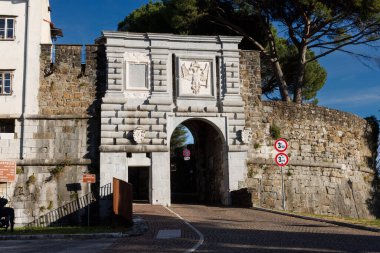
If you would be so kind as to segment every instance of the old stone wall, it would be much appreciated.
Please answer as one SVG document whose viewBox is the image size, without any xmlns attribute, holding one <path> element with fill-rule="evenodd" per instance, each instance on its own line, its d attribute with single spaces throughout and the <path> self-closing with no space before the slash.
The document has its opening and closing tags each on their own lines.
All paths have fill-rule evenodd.
<svg viewBox="0 0 380 253">
<path fill-rule="evenodd" d="M 102 57 L 102 48 L 95 45 L 85 46 L 85 58 L 82 62 L 82 45 L 56 45 L 52 55 L 52 45 L 41 45 L 41 56 L 40 83 L 38 95 L 39 111 L 38 115 L 25 115 L 25 119 L 16 120 L 15 138 L 0 142 L 1 149 L 0 158 L 6 160 L 15 160 L 17 164 L 16 182 L 0 185 L 0 195 L 6 195 L 10 201 L 9 205 L 16 209 L 16 224 L 24 224 L 88 192 L 87 186 L 81 184 L 82 173 L 98 173 L 98 148 L 100 140 L 100 133 L 99 100 L 104 90 L 102 70 L 106 63 Z M 79 185 L 79 190 L 75 193 L 70 185 Z"/>
<path fill-rule="evenodd" d="M 83 45 L 55 45 L 55 59 L 52 64 L 52 45 L 41 45 L 41 78 L 38 101 L 39 101 L 40 115 L 81 115 L 85 116 L 94 114 L 92 106 L 96 99 L 96 85 L 98 80 L 97 73 L 97 66 L 98 46 L 94 45 L 89 45 L 85 46 L 85 64 L 82 64 L 82 55 Z"/>
<path fill-rule="evenodd" d="M 252 89 L 253 81 L 243 83 L 242 93 L 246 100 L 246 116 L 251 117 L 246 126 L 252 129 L 253 137 L 248 154 L 248 163 L 247 180 L 241 183 L 240 187 L 247 187 L 252 195 L 252 204 L 255 206 L 278 209 L 282 209 L 281 178 L 281 171 L 274 161 L 274 157 L 277 153 L 273 147 L 275 140 L 280 137 L 288 141 L 289 147 L 286 152 L 290 158 L 289 165 L 285 167 L 284 172 L 286 203 L 286 210 L 340 216 L 367 218 L 373 217 L 375 210 L 375 203 L 376 199 L 374 189 L 376 182 L 374 166 L 374 146 L 375 138 L 371 128 L 365 120 L 355 115 L 331 109 L 307 104 L 299 105 L 279 101 L 275 102 L 257 100 L 261 91 L 257 88 L 254 94 L 248 94 Z M 241 60 L 241 69 L 255 69 Z M 242 59 L 251 57 L 253 53 L 243 53 Z M 243 74 L 241 79 L 248 79 Z M 257 58 L 249 61 L 257 62 Z"/>
</svg>

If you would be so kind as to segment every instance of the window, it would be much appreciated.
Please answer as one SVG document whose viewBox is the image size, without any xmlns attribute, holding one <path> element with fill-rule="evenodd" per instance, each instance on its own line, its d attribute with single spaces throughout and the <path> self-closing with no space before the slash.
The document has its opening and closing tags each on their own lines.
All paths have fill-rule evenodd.
<svg viewBox="0 0 380 253">
<path fill-rule="evenodd" d="M 135 63 L 129 63 L 128 66 L 128 88 L 137 89 L 146 89 L 148 88 L 147 81 L 147 64 Z"/>
<path fill-rule="evenodd" d="M 15 37 L 14 31 L 15 29 L 15 19 L 12 17 L 0 17 L 0 40 L 14 39 Z"/>
<path fill-rule="evenodd" d="M 0 71 L 0 95 L 8 95 L 12 93 L 12 86 L 13 72 L 9 71 Z"/>
<path fill-rule="evenodd" d="M 0 119 L 0 133 L 14 133 L 15 131 L 15 120 L 13 119 Z"/>
</svg>

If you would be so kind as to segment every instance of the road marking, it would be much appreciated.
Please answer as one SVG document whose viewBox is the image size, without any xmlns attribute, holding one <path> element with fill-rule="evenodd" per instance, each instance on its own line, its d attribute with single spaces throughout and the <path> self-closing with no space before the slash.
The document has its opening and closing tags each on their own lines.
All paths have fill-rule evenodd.
<svg viewBox="0 0 380 253">
<path fill-rule="evenodd" d="M 203 244 L 204 240 L 204 235 L 197 229 L 192 225 L 185 219 L 183 218 L 178 214 L 169 208 L 167 207 L 165 207 L 168 211 L 172 213 L 180 219 L 196 233 L 199 237 L 198 243 L 192 247 L 192 248 L 185 251 L 186 252 L 194 252 L 196 250 Z"/>
<path fill-rule="evenodd" d="M 177 230 L 159 230 L 157 234 L 156 239 L 168 239 L 177 238 L 181 237 L 181 230 L 179 229 L 175 229 Z"/>
</svg>

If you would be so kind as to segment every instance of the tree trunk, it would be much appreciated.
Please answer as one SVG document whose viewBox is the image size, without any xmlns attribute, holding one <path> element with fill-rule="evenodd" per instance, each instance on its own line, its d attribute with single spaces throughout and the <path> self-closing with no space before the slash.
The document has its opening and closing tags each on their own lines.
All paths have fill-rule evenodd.
<svg viewBox="0 0 380 253">
<path fill-rule="evenodd" d="M 274 60 L 276 61 L 272 62 L 272 67 L 277 80 L 279 84 L 279 88 L 282 100 L 283 101 L 291 102 L 289 95 L 286 81 L 283 74 L 282 69 L 278 60 Z"/>
<path fill-rule="evenodd" d="M 302 92 L 304 83 L 304 79 L 306 63 L 306 58 L 307 46 L 305 45 L 301 45 L 299 51 L 299 61 L 298 66 L 297 81 L 295 85 L 294 92 L 293 102 L 301 104 L 303 99 L 302 98 Z"/>
<path fill-rule="evenodd" d="M 282 100 L 283 101 L 291 102 L 289 101 L 291 101 L 289 96 L 287 83 L 284 76 L 281 66 L 279 62 L 277 51 L 275 43 L 273 33 L 272 35 L 271 31 L 269 27 L 267 31 L 269 42 L 271 59 L 273 71 L 277 80 L 279 84 L 279 88 Z"/>
</svg>

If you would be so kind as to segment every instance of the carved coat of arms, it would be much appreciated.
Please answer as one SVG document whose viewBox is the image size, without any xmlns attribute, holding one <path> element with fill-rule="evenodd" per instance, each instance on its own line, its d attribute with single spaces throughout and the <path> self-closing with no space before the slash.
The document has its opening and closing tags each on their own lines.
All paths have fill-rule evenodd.
<svg viewBox="0 0 380 253">
<path fill-rule="evenodd" d="M 250 128 L 244 128 L 246 129 L 242 130 L 241 134 L 241 138 L 244 144 L 245 142 L 246 144 L 250 142 L 252 139 L 253 132 L 252 131 Z"/>
<path fill-rule="evenodd" d="M 139 127 L 138 127 L 134 129 L 133 134 L 133 140 L 138 144 L 142 142 L 144 140 L 145 136 L 145 130 Z"/>
<path fill-rule="evenodd" d="M 208 87 L 209 69 L 209 63 L 205 63 L 203 67 L 197 61 L 193 61 L 188 68 L 185 64 L 184 62 L 181 66 L 181 78 L 182 78 L 191 82 L 191 89 L 194 94 L 199 94 L 201 86 L 205 87 L 206 88 Z"/>
</svg>

